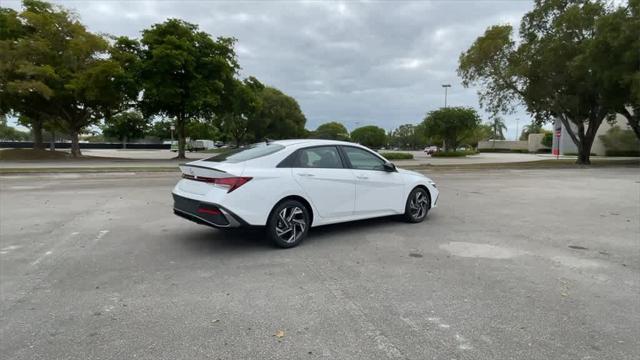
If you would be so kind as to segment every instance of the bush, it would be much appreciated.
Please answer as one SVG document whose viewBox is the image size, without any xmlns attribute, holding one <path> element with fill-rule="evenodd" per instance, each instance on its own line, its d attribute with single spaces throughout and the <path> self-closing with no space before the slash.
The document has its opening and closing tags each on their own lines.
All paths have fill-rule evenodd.
<svg viewBox="0 0 640 360">
<path fill-rule="evenodd" d="M 632 130 L 623 130 L 617 126 L 614 126 L 608 130 L 606 134 L 600 136 L 605 148 L 605 154 L 608 156 L 640 156 L 640 142 L 635 135 Z"/>
<path fill-rule="evenodd" d="M 551 148 L 553 143 L 553 139 L 554 133 L 550 131 L 545 131 L 544 134 L 544 136 L 541 141 L 541 145 Z"/>
<path fill-rule="evenodd" d="M 455 151 L 437 152 L 432 155 L 434 157 L 461 157 L 469 155 L 474 155 L 478 153 L 477 151 L 473 150 L 466 150 L 464 151 Z"/>
<path fill-rule="evenodd" d="M 605 150 L 605 154 L 606 156 L 627 157 L 640 157 L 640 150 Z"/>
<path fill-rule="evenodd" d="M 379 154 L 389 160 L 403 160 L 412 159 L 414 158 L 413 154 L 404 152 L 382 152 Z"/>
<path fill-rule="evenodd" d="M 494 148 L 491 148 L 487 149 L 482 149 L 478 152 L 487 153 L 528 153 L 528 149 L 504 149 Z"/>
</svg>

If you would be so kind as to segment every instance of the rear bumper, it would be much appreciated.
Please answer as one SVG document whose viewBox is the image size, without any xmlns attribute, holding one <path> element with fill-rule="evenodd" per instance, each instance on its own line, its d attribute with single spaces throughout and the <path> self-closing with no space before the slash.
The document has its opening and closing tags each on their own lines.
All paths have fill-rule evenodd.
<svg viewBox="0 0 640 360">
<path fill-rule="evenodd" d="M 199 224 L 211 226 L 217 228 L 236 228 L 249 226 L 247 222 L 232 212 L 220 205 L 196 200 L 177 195 L 173 193 L 174 204 L 173 208 L 174 214 Z"/>
</svg>

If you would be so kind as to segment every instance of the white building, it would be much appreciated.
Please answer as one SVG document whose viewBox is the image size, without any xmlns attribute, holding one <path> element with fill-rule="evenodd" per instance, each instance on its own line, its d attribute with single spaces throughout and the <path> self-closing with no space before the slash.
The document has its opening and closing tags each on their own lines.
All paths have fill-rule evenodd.
<svg viewBox="0 0 640 360">
<path fill-rule="evenodd" d="M 577 148 L 561 121 L 557 119 L 554 124 L 554 135 L 552 153 L 555 155 L 559 149 L 559 155 L 574 155 L 578 153 Z M 605 135 L 613 126 L 617 126 L 624 130 L 632 130 L 627 121 L 626 118 L 618 114 L 614 122 L 610 124 L 607 120 L 603 121 L 597 132 L 591 149 L 591 153 L 600 156 L 606 156 L 606 149 L 600 137 L 601 135 Z M 572 129 L 576 129 L 575 125 L 571 123 Z M 560 136 L 558 139 L 557 134 L 559 130 Z"/>
</svg>

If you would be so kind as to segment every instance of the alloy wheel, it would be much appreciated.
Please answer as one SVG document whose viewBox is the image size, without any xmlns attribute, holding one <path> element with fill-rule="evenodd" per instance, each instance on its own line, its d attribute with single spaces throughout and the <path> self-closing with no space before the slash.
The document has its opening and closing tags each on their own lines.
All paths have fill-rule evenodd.
<svg viewBox="0 0 640 360">
<path fill-rule="evenodd" d="M 297 206 L 292 206 L 290 207 L 286 207 L 280 210 L 276 224 L 276 234 L 284 243 L 294 243 L 303 235 L 307 225 L 303 210 Z"/>
<path fill-rule="evenodd" d="M 409 204 L 410 213 L 413 218 L 417 220 L 423 218 L 426 214 L 428 210 L 428 198 L 424 191 L 416 191 Z"/>
</svg>

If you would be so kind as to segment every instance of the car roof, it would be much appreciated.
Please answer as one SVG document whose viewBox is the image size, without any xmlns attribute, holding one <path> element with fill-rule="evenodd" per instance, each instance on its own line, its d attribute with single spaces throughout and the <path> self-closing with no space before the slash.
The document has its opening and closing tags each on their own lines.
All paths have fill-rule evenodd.
<svg viewBox="0 0 640 360">
<path fill-rule="evenodd" d="M 272 143 L 279 144 L 284 146 L 301 145 L 311 146 L 316 145 L 353 145 L 358 146 L 358 144 L 350 142 L 333 140 L 319 139 L 288 139 L 286 140 L 278 140 L 272 141 Z"/>
</svg>

